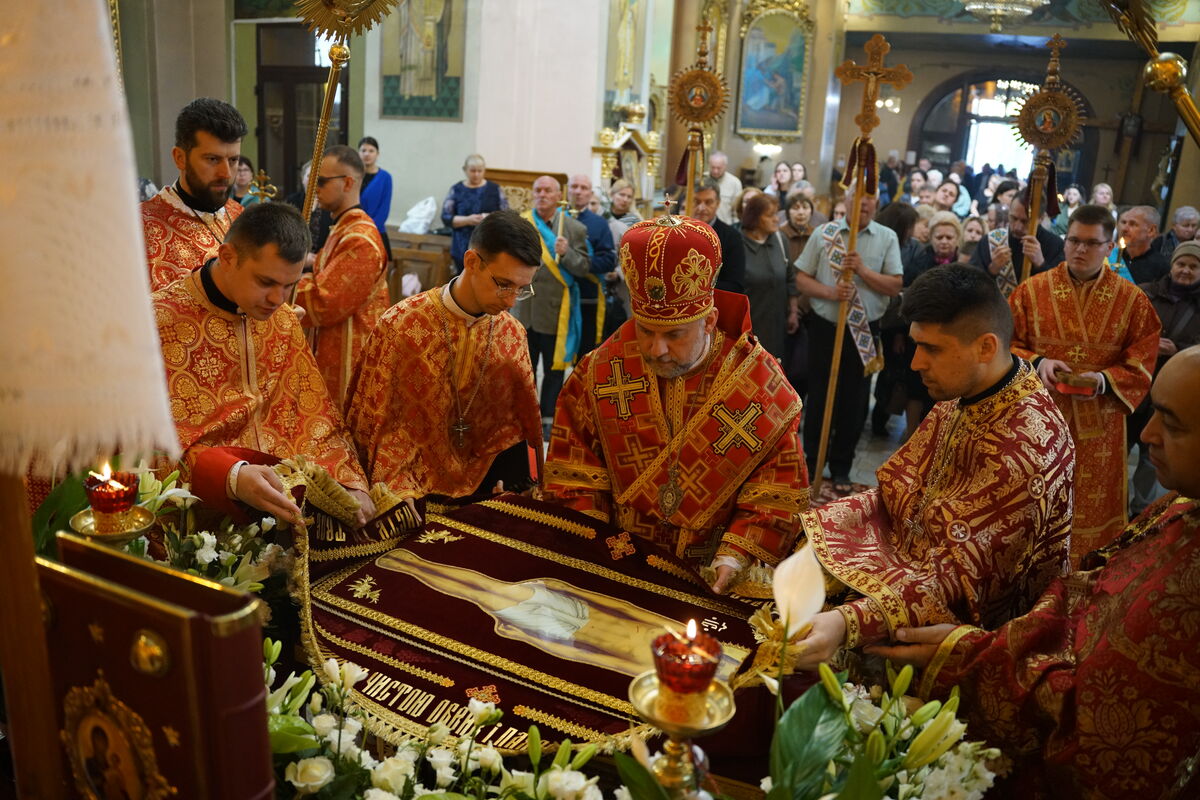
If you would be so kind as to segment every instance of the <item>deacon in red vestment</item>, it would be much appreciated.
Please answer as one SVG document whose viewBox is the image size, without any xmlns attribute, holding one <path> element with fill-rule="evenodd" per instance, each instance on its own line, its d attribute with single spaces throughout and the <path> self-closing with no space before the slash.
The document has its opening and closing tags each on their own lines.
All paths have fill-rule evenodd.
<svg viewBox="0 0 1200 800">
<path fill-rule="evenodd" d="M 1135 410 L 1149 390 L 1162 326 L 1149 298 L 1139 289 L 1104 266 L 1111 247 L 1114 227 L 1109 210 L 1094 206 L 1082 206 L 1071 215 L 1066 242 L 1066 262 L 1021 284 L 1010 299 L 1014 320 L 1013 353 L 1030 360 L 1068 422 L 1076 447 L 1074 518 L 1071 537 L 1072 564 L 1077 565 L 1084 554 L 1108 543 L 1123 529 L 1128 519 L 1126 417 Z M 1082 377 L 1091 387 L 1068 385 Z"/>
<path fill-rule="evenodd" d="M 361 184 L 365 168 L 357 151 L 345 145 L 336 145 L 326 150 L 318 172 L 317 201 L 335 220 L 325 244 L 315 257 L 312 273 L 301 279 L 295 301 L 307 311 L 301 321 L 313 340 L 316 359 L 331 396 L 340 407 L 343 403 L 352 372 L 370 333 L 389 304 L 385 276 L 388 259 L 381 236 L 372 219 L 359 204 Z"/>
<path fill-rule="evenodd" d="M 507 311 L 533 293 L 530 287 L 541 257 L 538 235 L 516 212 L 502 211 L 490 213 L 473 231 L 462 274 L 445 286 L 432 289 L 396 304 L 383 315 L 366 345 L 347 398 L 347 421 L 372 483 L 383 482 L 406 501 L 431 495 L 457 498 L 493 489 L 500 480 L 512 491 L 530 482 L 527 442 L 541 452 L 541 426 L 537 395 L 524 327 Z"/>
<path fill-rule="evenodd" d="M 268 466 L 279 459 L 301 456 L 320 465 L 361 502 L 360 523 L 374 515 L 366 482 L 340 415 L 327 392 L 296 315 L 285 302 L 299 277 L 311 242 L 308 229 L 298 212 L 286 204 L 257 204 L 236 220 L 216 259 L 152 296 L 165 364 L 170 402 L 184 455 L 182 467 L 192 483 L 192 490 L 207 503 L 235 511 L 234 499 L 293 522 L 300 512 Z"/>
<path fill-rule="evenodd" d="M 807 475 L 797 431 L 801 403 L 779 366 L 751 334 L 745 297 L 713 290 L 713 282 L 722 260 L 719 240 L 710 226 L 692 219 L 669 215 L 632 226 L 622 239 L 619 258 L 631 294 L 633 317 L 575 367 L 559 396 L 545 473 L 544 496 L 651 540 L 698 567 L 713 565 L 716 591 L 726 591 L 742 569 L 760 563 L 772 567 L 791 549 L 798 528 L 797 515 L 807 504 Z"/>
<path fill-rule="evenodd" d="M 185 106 L 176 120 L 176 143 L 172 150 L 172 157 L 179 172 L 179 180 L 140 205 L 151 291 L 157 291 L 184 277 L 214 257 L 234 221 L 244 208 L 229 195 L 237 169 L 241 142 L 248 129 L 240 113 L 229 104 L 209 98 L 200 98 Z"/>
<path fill-rule="evenodd" d="M 945 625 L 899 630 L 900 645 L 870 648 L 881 656 L 925 667 L 920 686 L 922 696 L 943 698 L 957 685 L 963 695 L 959 713 L 968 723 L 968 739 L 983 738 L 1014 761 L 1014 771 L 998 792 L 1005 797 L 1169 798 L 1199 796 L 1193 766 L 1200 739 L 1200 501 L 1200 346 L 1179 353 L 1165 364 L 1150 394 L 1155 413 L 1142 434 L 1162 485 L 1176 491 L 1146 509 L 1117 539 L 1084 559 L 1083 569 L 1053 583 L 1030 612 L 991 632 L 974 627 Z"/>
<path fill-rule="evenodd" d="M 995 626 L 1029 610 L 1035 600 L 1067 567 L 1075 450 L 1065 421 L 1029 363 L 1011 355 L 1012 317 L 1003 295 L 988 274 L 970 266 L 947 266 L 926 272 L 906 291 L 902 308 L 916 346 L 912 364 L 938 403 L 913 434 L 877 471 L 878 487 L 802 514 L 803 528 L 824 568 L 846 587 L 840 606 L 816 616 L 800 664 L 809 668 L 832 658 L 838 646 L 855 647 L 885 640 L 899 627 L 953 621 Z"/>
</svg>

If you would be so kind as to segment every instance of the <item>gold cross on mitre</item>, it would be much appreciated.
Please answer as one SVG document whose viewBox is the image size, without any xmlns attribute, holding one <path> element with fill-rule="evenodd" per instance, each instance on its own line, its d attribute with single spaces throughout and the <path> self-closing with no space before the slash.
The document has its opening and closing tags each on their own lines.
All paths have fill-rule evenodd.
<svg viewBox="0 0 1200 800">
<path fill-rule="evenodd" d="M 860 81 L 865 82 L 860 113 L 854 119 L 864 136 L 869 136 L 871 131 L 879 125 L 880 121 L 875 109 L 881 84 L 889 84 L 898 90 L 903 89 L 912 79 L 912 74 L 904 64 L 888 68 L 883 65 L 884 56 L 890 51 L 890 46 L 881 34 L 875 34 L 863 48 L 870 58 L 865 66 L 858 65 L 852 60 L 847 60 L 835 70 L 835 75 L 845 84 Z"/>
</svg>

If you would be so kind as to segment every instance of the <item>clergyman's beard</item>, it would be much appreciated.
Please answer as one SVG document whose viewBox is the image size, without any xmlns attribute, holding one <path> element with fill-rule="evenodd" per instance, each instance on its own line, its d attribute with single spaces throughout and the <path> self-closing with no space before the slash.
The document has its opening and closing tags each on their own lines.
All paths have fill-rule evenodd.
<svg viewBox="0 0 1200 800">
<path fill-rule="evenodd" d="M 192 168 L 189 163 L 185 170 L 185 179 L 189 193 L 198 200 L 208 205 L 205 211 L 215 211 L 223 206 L 227 201 L 233 188 L 232 182 L 226 186 L 203 184 L 199 176 Z"/>
<path fill-rule="evenodd" d="M 688 363 L 682 363 L 671 361 L 666 363 L 643 357 L 649 368 L 656 376 L 665 379 L 673 379 L 685 374 L 697 366 L 707 353 L 710 343 L 710 337 L 706 335 L 698 352 Z"/>
</svg>

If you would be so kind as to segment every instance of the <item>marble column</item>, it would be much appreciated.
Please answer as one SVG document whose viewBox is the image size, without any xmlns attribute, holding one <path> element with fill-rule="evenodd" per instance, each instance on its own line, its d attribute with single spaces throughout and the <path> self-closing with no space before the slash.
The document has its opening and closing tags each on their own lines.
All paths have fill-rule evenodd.
<svg viewBox="0 0 1200 800">
<path fill-rule="evenodd" d="M 697 36 L 696 28 L 700 21 L 700 11 L 701 3 L 697 0 L 675 0 L 671 46 L 671 75 L 696 62 Z M 665 187 L 674 183 L 675 173 L 688 141 L 688 127 L 675 119 L 668 109 L 663 109 L 669 120 L 666 131 L 665 156 L 662 166 L 662 182 Z"/>
</svg>

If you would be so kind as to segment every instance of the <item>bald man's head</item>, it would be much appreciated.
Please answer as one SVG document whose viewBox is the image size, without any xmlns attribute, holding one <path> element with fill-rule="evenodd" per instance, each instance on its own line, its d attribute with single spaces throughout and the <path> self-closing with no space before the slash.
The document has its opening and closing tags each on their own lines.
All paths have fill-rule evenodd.
<svg viewBox="0 0 1200 800">
<path fill-rule="evenodd" d="M 569 201 L 573 209 L 580 210 L 587 208 L 593 193 L 592 181 L 588 175 L 580 173 L 570 176 L 567 189 Z"/>
<path fill-rule="evenodd" d="M 1155 411 L 1140 436 L 1149 447 L 1149 457 L 1157 472 L 1159 483 L 1188 497 L 1200 497 L 1200 403 L 1195 402 L 1200 393 L 1200 345 L 1182 350 L 1168 360 L 1159 372 L 1151 391 L 1151 403 Z"/>
<path fill-rule="evenodd" d="M 535 209 L 539 215 L 546 219 L 553 215 L 555 208 L 561 197 L 561 187 L 556 179 L 547 175 L 543 175 L 534 180 L 532 189 Z"/>
</svg>

